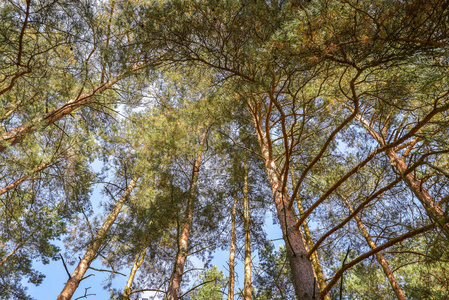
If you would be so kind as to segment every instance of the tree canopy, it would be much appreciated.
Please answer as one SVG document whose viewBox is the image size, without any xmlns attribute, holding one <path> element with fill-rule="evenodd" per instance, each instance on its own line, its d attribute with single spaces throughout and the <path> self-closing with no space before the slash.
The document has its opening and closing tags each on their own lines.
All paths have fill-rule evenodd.
<svg viewBox="0 0 449 300">
<path fill-rule="evenodd" d="M 0 4 L 0 299 L 34 299 L 27 292 L 27 284 L 39 285 L 47 275 L 32 267 L 34 262 L 57 263 L 65 279 L 58 300 L 71 299 L 81 281 L 88 282 L 97 260 L 110 275 L 104 284 L 112 299 L 132 299 L 149 292 L 157 299 L 364 299 L 449 299 L 449 0 L 320 0 L 236 1 L 198 0 L 21 1 L 9 0 Z M 229 268 L 208 267 L 215 254 L 229 252 Z M 279 252 L 264 231 L 274 225 L 283 233 Z M 127 276 L 127 286 L 115 286 L 114 276 Z M 104 197 L 100 204 L 92 191 L 100 189 Z M 246 270 L 240 281 L 236 275 Z"/>
</svg>

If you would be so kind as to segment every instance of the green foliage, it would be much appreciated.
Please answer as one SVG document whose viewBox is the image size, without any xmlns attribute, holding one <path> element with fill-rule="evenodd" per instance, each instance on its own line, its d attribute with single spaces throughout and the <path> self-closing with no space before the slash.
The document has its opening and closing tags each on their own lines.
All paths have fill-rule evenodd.
<svg viewBox="0 0 449 300">
<path fill-rule="evenodd" d="M 227 280 L 224 275 L 222 270 L 220 272 L 214 264 L 210 269 L 207 269 L 202 272 L 200 276 L 200 281 L 201 282 L 197 283 L 202 285 L 200 286 L 190 293 L 190 300 L 219 300 L 223 299 L 224 291 L 226 288 Z"/>
<path fill-rule="evenodd" d="M 248 157 L 252 220 L 256 248 L 266 240 L 262 230 L 266 211 L 274 209 L 270 192 L 292 195 L 292 170 L 300 181 L 298 194 L 306 211 L 316 203 L 316 207 L 308 217 L 315 242 L 346 219 L 350 213 L 335 192 L 344 193 L 355 208 L 360 207 L 358 215 L 378 245 L 432 222 L 439 226 L 423 237 L 410 237 L 385 250 L 388 261 L 407 296 L 412 299 L 443 299 L 447 296 L 447 240 L 439 236 L 448 216 L 449 173 L 448 114 L 448 62 L 449 16 L 447 0 L 310 1 L 192 1 L 40 1 L 1 1 L 0 13 L 0 188 L 6 189 L 0 196 L 0 259 L 6 259 L 0 270 L 0 298 L 27 299 L 22 278 L 39 285 L 44 276 L 30 267 L 35 259 L 46 263 L 56 258 L 59 250 L 51 242 L 68 232 L 66 250 L 74 263 L 104 219 L 103 213 L 93 216 L 91 193 L 95 183 L 102 183 L 107 200 L 102 207 L 108 211 L 133 175 L 140 181 L 98 254 L 107 266 L 128 266 L 142 249 L 149 250 L 137 280 L 142 288 L 168 281 L 187 199 L 195 198 L 195 211 L 188 251 L 201 251 L 196 255 L 205 260 L 215 247 L 227 246 L 227 221 L 234 194 L 240 195 L 242 157 Z M 269 245 L 259 253 L 261 261 L 254 285 L 256 299 L 294 299 L 294 294 L 284 247 L 276 251 Z M 389 298 L 393 295 L 383 273 L 373 259 L 366 259 L 344 273 L 344 298 Z M 323 240 L 319 254 L 330 278 L 341 268 L 341 255 L 349 246 L 352 259 L 371 250 L 351 220 Z M 225 278 L 215 266 L 202 274 L 201 282 L 207 282 L 191 294 L 192 299 L 221 299 Z M 190 194 L 193 162 L 201 150 L 203 157 L 196 193 Z M 268 182 L 264 172 L 273 166 L 277 182 Z M 428 192 L 427 202 L 440 214 L 436 217 L 418 192 Z M 398 182 L 367 202 L 363 202 L 398 178 Z M 117 84 L 103 90 L 105 83 L 119 75 Z M 199 144 L 204 131 L 208 134 L 205 145 Z M 398 170 L 398 160 L 406 166 L 407 172 Z M 102 161 L 102 169 L 91 169 Z"/>
<path fill-rule="evenodd" d="M 377 261 L 371 260 L 370 262 L 359 264 L 352 268 L 349 274 L 345 275 L 344 279 L 343 292 L 346 299 L 391 299 L 396 298 L 387 279 L 381 269 Z M 333 295 L 337 298 L 339 291 L 335 290 Z M 406 295 L 408 295 L 406 289 L 405 291 Z M 417 299 L 412 297 L 409 299 Z"/>
<path fill-rule="evenodd" d="M 256 268 L 256 276 L 253 285 L 255 290 L 254 295 L 254 299 L 262 300 L 277 299 L 282 300 L 295 299 L 294 288 L 292 284 L 291 272 L 289 266 L 286 254 L 286 248 L 280 244 L 279 251 L 275 250 L 273 244 L 267 243 L 264 249 L 261 250 L 260 257 L 261 262 Z"/>
</svg>

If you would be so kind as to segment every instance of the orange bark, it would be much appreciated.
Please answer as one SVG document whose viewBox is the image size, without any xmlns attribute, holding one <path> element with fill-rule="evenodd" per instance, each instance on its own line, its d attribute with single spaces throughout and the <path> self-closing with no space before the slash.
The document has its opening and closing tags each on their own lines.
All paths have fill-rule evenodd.
<svg viewBox="0 0 449 300">
<path fill-rule="evenodd" d="M 195 195 L 200 167 L 201 163 L 202 151 L 199 151 L 192 170 L 192 179 L 187 202 L 185 216 L 182 226 L 178 244 L 178 249 L 172 274 L 170 280 L 166 296 L 167 300 L 174 300 L 178 299 L 182 278 L 184 268 L 187 256 L 190 231 L 193 220 L 193 215 L 195 204 Z M 203 146 L 206 138 L 206 134 L 204 132 L 200 145 Z"/>
<path fill-rule="evenodd" d="M 236 190 L 234 199 L 234 203 L 232 211 L 231 230 L 230 250 L 229 269 L 229 284 L 228 295 L 227 299 L 229 300 L 233 300 L 234 298 L 235 275 L 234 273 L 235 271 L 235 238 L 236 240 L 235 233 L 235 226 L 236 214 L 238 198 L 237 197 L 237 188 Z"/>
<path fill-rule="evenodd" d="M 244 300 L 252 300 L 252 294 L 251 265 L 251 246 L 250 223 L 249 205 L 248 190 L 248 176 L 247 161 L 245 156 L 244 161 L 244 221 L 245 243 L 245 254 L 244 277 Z"/>
<path fill-rule="evenodd" d="M 301 231 L 295 227 L 298 221 L 293 210 L 287 208 L 289 204 L 289 199 L 288 190 L 282 189 L 283 185 L 282 178 L 278 173 L 276 169 L 276 163 L 272 156 L 271 149 L 271 142 L 267 135 L 263 130 L 262 126 L 253 110 L 253 120 L 262 154 L 265 163 L 265 167 L 273 195 L 278 218 L 281 228 L 286 247 L 288 258 L 293 277 L 293 283 L 298 299 L 308 300 L 320 298 L 320 291 L 316 282 L 312 263 L 307 257 L 307 251 L 304 238 Z"/>
<path fill-rule="evenodd" d="M 112 210 L 97 233 L 93 241 L 89 246 L 86 252 L 67 282 L 64 287 L 57 300 L 67 300 L 71 299 L 77 288 L 80 282 L 89 268 L 91 263 L 97 255 L 98 250 L 103 243 L 106 237 L 109 230 L 112 226 L 120 211 L 135 186 L 137 181 L 137 177 L 134 177 L 130 182 L 119 200 L 115 204 Z"/>
<path fill-rule="evenodd" d="M 407 300 L 393 273 L 390 268 L 388 263 L 381 252 L 378 252 L 375 254 L 390 284 L 398 299 L 403 300 Z M 369 234 L 361 219 L 358 215 L 354 217 L 361 232 L 371 249 L 376 249 L 377 245 Z M 352 206 L 345 196 L 340 193 L 337 193 L 349 209 L 352 214 L 354 210 Z"/>
</svg>

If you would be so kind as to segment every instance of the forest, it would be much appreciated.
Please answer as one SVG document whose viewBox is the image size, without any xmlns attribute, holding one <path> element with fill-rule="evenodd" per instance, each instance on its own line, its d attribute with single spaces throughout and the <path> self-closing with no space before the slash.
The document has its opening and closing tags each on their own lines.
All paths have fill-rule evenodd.
<svg viewBox="0 0 449 300">
<path fill-rule="evenodd" d="M 449 0 L 0 0 L 0 299 L 41 299 L 30 293 L 30 287 L 42 285 L 52 273 L 39 266 L 51 265 L 62 281 L 52 284 L 57 299 L 195 299 L 199 300 L 342 299 L 449 299 Z M 92 282 L 96 276 L 106 276 L 100 287 Z M 225 263 L 224 267 L 211 263 L 218 255 Z M 274 228 L 280 233 L 275 240 L 267 233 Z"/>
</svg>

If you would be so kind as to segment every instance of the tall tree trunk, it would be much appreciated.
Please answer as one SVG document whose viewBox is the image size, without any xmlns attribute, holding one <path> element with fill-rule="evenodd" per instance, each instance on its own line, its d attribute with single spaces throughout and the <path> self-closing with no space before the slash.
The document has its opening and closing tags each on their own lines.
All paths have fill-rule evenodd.
<svg viewBox="0 0 449 300">
<path fill-rule="evenodd" d="M 237 204 L 238 200 L 237 191 L 237 186 L 236 189 L 234 198 L 234 202 L 232 211 L 231 228 L 230 252 L 229 265 L 229 282 L 228 295 L 227 299 L 229 300 L 233 300 L 234 298 L 235 273 L 235 245 L 236 237 L 235 232 Z"/>
<path fill-rule="evenodd" d="M 390 268 L 388 263 L 381 252 L 377 252 L 375 255 L 390 283 L 390 284 L 398 299 L 403 300 L 407 300 L 393 273 Z M 361 219 L 358 215 L 354 216 L 361 233 L 366 240 L 368 244 L 373 250 L 377 248 L 377 246 L 369 234 Z M 345 196 L 339 192 L 337 193 L 348 208 L 352 214 L 354 211 L 353 207 Z"/>
<path fill-rule="evenodd" d="M 97 255 L 98 250 L 106 237 L 109 230 L 115 221 L 122 207 L 126 201 L 135 186 L 137 181 L 137 177 L 133 177 L 126 189 L 120 198 L 115 204 L 112 210 L 97 233 L 94 239 L 87 249 L 86 252 L 67 282 L 64 287 L 57 300 L 68 300 L 72 297 L 84 275 Z"/>
<path fill-rule="evenodd" d="M 319 299 L 320 293 L 314 273 L 312 262 L 307 259 L 307 251 L 304 238 L 301 231 L 294 229 L 298 220 L 293 211 L 287 208 L 289 203 L 289 195 L 286 189 L 282 189 L 283 183 L 281 177 L 277 172 L 276 167 L 276 163 L 269 148 L 270 142 L 262 128 L 256 116 L 252 115 L 258 139 L 265 165 L 266 170 L 272 191 L 276 208 L 278 218 L 281 228 L 293 277 L 293 283 L 295 290 L 298 299 L 304 300 Z"/>
<path fill-rule="evenodd" d="M 135 258 L 134 263 L 129 276 L 128 279 L 127 283 L 124 290 L 123 297 L 124 300 L 129 300 L 129 299 L 131 292 L 131 286 L 133 282 L 136 273 L 138 269 L 142 264 L 144 260 L 146 253 L 146 248 L 144 248 L 141 252 L 137 253 Z"/>
<path fill-rule="evenodd" d="M 314 267 L 315 272 L 320 290 L 321 291 L 325 290 L 326 285 L 325 278 L 321 266 L 317 252 L 315 251 L 312 255 L 312 260 Z M 310 231 L 307 221 L 305 220 L 303 223 L 304 234 L 306 239 L 307 244 L 309 249 L 312 249 L 314 246 L 313 240 Z M 303 209 L 301 201 L 299 196 L 297 194 L 296 199 L 298 211 L 301 217 L 303 214 Z M 293 190 L 295 187 L 295 179 L 294 172 L 292 169 L 292 176 Z M 331 300 L 329 293 L 323 296 L 325 300 Z"/>
<path fill-rule="evenodd" d="M 252 298 L 251 264 L 251 247 L 250 224 L 249 204 L 248 191 L 248 175 L 247 160 L 245 155 L 244 162 L 244 189 L 243 193 L 244 207 L 244 222 L 245 244 L 245 257 L 244 276 L 245 280 L 244 281 L 244 300 L 251 300 Z"/>
<path fill-rule="evenodd" d="M 200 150 L 195 161 L 192 171 L 192 178 L 187 201 L 185 216 L 182 225 L 181 232 L 178 243 L 178 249 L 175 261 L 166 296 L 167 300 L 174 300 L 178 299 L 179 292 L 184 268 L 187 256 L 189 237 L 193 219 L 193 214 L 195 202 L 195 197 L 198 178 L 200 165 L 201 165 L 202 150 Z M 200 145 L 201 147 L 204 145 L 206 137 L 206 131 L 202 137 Z"/>
<path fill-rule="evenodd" d="M 409 188 L 414 194 L 423 206 L 427 214 L 445 234 L 448 239 L 449 237 L 449 223 L 439 202 L 434 200 L 432 196 L 428 193 L 427 189 L 423 186 L 423 182 L 416 177 L 412 171 L 407 174 L 408 168 L 407 164 L 405 162 L 405 156 L 399 157 L 394 149 L 388 149 L 386 152 L 392 166 L 401 174 L 404 181 Z M 381 146 L 385 146 L 386 144 L 383 137 L 371 127 L 369 122 L 360 114 L 357 114 L 356 118 L 360 121 L 365 128 L 370 134 Z"/>
</svg>

